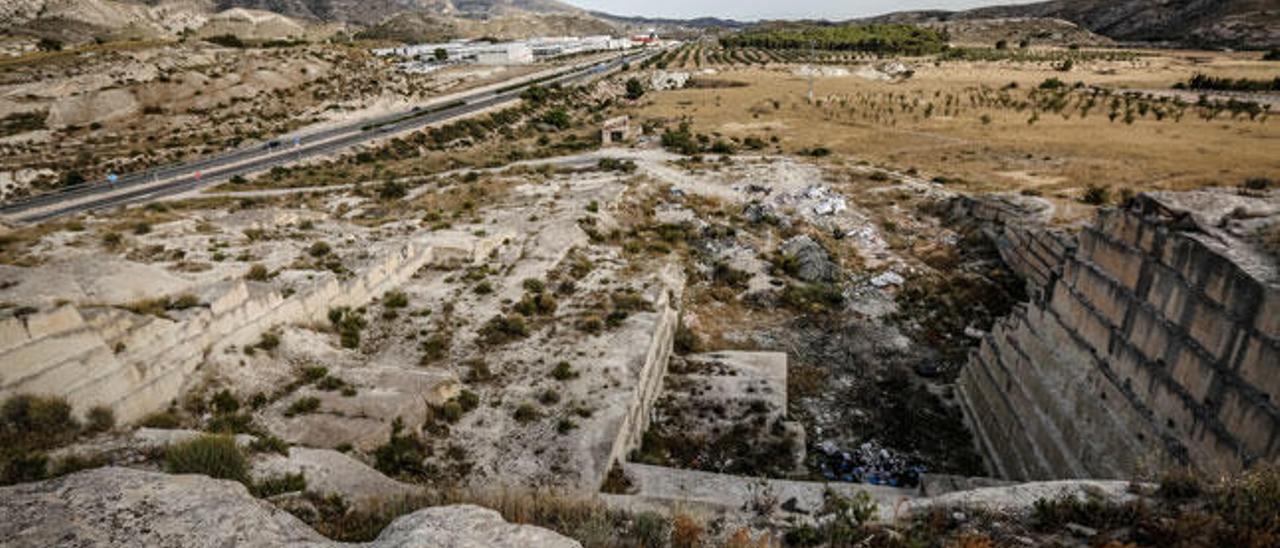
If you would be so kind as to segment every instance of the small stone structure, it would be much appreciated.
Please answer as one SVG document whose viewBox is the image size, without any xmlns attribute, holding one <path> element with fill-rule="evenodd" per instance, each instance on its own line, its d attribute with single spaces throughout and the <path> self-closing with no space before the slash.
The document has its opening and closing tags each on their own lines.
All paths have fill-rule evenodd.
<svg viewBox="0 0 1280 548">
<path fill-rule="evenodd" d="M 624 115 L 606 120 L 602 125 L 601 134 L 601 139 L 602 145 L 607 146 L 617 143 L 623 143 L 631 140 L 637 135 L 638 131 L 632 127 L 629 116 Z"/>
<path fill-rule="evenodd" d="M 959 393 L 983 453 L 1000 477 L 1024 480 L 1067 477 L 1122 478 L 1172 465 L 1191 466 L 1209 474 L 1229 473 L 1280 458 L 1280 274 L 1274 256 L 1256 247 L 1258 238 L 1276 238 L 1280 224 L 1280 202 L 1275 198 L 1248 198 L 1231 191 L 1143 194 L 1123 208 L 1101 210 L 1095 223 L 1082 229 L 1073 252 L 1027 227 L 1004 225 L 1005 247 L 1027 261 L 1009 261 L 1040 288 L 1037 296 L 1000 322 L 975 351 L 961 376 Z"/>
</svg>

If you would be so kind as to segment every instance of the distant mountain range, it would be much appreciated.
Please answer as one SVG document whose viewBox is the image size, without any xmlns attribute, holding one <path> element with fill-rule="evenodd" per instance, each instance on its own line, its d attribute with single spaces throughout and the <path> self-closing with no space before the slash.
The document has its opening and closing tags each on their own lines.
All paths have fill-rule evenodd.
<svg viewBox="0 0 1280 548">
<path fill-rule="evenodd" d="M 1204 47 L 1269 48 L 1280 47 L 1280 3 L 1276 0 L 1054 0 L 1033 4 L 989 7 L 957 12 L 937 11 L 900 12 L 867 19 L 863 21 L 916 23 L 1015 18 L 1055 18 L 1075 23 L 1095 33 L 1120 41 L 1155 42 Z"/>
<path fill-rule="evenodd" d="M 161 35 L 199 29 L 222 14 L 235 12 L 239 26 L 269 33 L 290 27 L 289 19 L 311 27 L 318 23 L 353 26 L 370 37 L 409 40 L 483 36 L 520 37 L 543 33 L 591 34 L 628 32 L 651 27 L 672 34 L 696 33 L 706 29 L 734 30 L 750 24 L 713 17 L 687 20 L 621 16 L 587 11 L 557 0 L 0 0 L 0 34 L 53 35 L 70 40 L 119 35 Z M 909 11 L 862 19 L 857 22 L 891 22 L 940 25 L 951 29 L 982 29 L 973 36 L 985 36 L 992 29 L 1013 34 L 1050 33 L 1058 37 L 1072 37 L 1075 33 L 1061 20 L 1114 40 L 1205 47 L 1280 48 L 1280 0 L 1054 0 L 1034 4 L 990 7 L 964 11 Z M 260 24 L 261 15 L 277 14 L 289 18 L 269 25 Z M 1019 31 L 1019 19 L 1029 19 L 1024 33 Z M 999 21 L 975 26 L 975 21 Z"/>
</svg>

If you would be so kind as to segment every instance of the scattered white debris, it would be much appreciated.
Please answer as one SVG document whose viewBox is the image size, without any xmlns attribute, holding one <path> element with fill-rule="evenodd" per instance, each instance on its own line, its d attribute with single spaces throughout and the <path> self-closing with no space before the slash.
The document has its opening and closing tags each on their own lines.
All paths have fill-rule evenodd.
<svg viewBox="0 0 1280 548">
<path fill-rule="evenodd" d="M 690 74 L 686 72 L 669 72 L 660 70 L 655 72 L 651 78 L 651 86 L 654 90 L 661 91 L 684 88 L 690 78 Z"/>
<path fill-rule="evenodd" d="M 878 288 L 883 288 L 891 285 L 894 286 L 900 286 L 905 282 L 905 278 L 897 273 L 892 271 L 888 271 L 871 279 L 869 283 Z"/>
</svg>

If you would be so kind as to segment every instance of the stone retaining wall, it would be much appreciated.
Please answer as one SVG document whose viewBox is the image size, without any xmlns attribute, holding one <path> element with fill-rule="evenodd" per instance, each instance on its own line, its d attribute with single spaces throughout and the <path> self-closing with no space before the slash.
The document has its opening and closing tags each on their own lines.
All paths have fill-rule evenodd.
<svg viewBox="0 0 1280 548">
<path fill-rule="evenodd" d="M 1250 247 L 1251 234 L 1280 222 L 1278 200 L 1245 198 L 1226 192 L 1140 195 L 1128 208 L 1101 210 L 1095 223 L 1080 231 L 1078 247 L 1050 271 L 1046 281 L 1030 280 L 1044 290 L 992 329 L 961 374 L 959 394 L 983 452 L 1000 477 L 1025 480 L 1070 477 L 1122 478 L 1172 465 L 1189 465 L 1211 474 L 1234 472 L 1259 462 L 1276 462 L 1280 451 L 1280 281 L 1274 259 Z M 1010 241 L 1039 254 L 1037 235 Z"/>
<path fill-rule="evenodd" d="M 638 377 L 625 414 L 604 463 L 605 468 L 598 471 L 597 481 L 589 482 L 598 486 L 603 484 L 609 468 L 615 463 L 622 463 L 630 452 L 639 448 L 644 434 L 649 425 L 654 405 L 661 391 L 673 348 L 674 338 L 679 322 L 679 306 L 684 284 L 683 274 L 677 265 L 668 265 L 660 275 L 664 283 L 659 285 L 663 290 L 654 304 L 657 317 L 643 363 L 638 364 Z"/>
</svg>

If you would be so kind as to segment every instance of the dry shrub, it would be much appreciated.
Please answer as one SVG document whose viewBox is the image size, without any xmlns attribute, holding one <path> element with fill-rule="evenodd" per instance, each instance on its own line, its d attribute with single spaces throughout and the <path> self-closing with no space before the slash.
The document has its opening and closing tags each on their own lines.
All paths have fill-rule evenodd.
<svg viewBox="0 0 1280 548">
<path fill-rule="evenodd" d="M 978 533 L 967 533 L 959 536 L 947 546 L 951 548 L 994 548 L 995 544 L 989 537 L 984 534 Z"/>
<path fill-rule="evenodd" d="M 705 530 L 698 522 L 691 517 L 685 514 L 680 514 L 674 517 L 671 538 L 672 548 L 696 548 L 702 546 Z"/>
<path fill-rule="evenodd" d="M 768 532 L 764 532 L 757 537 L 753 537 L 751 530 L 745 527 L 737 530 L 725 541 L 724 548 L 773 548 L 782 546 L 780 541 L 774 537 L 772 533 Z"/>
</svg>

